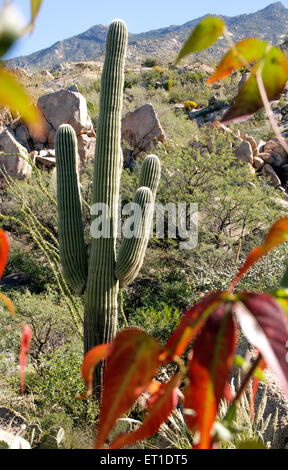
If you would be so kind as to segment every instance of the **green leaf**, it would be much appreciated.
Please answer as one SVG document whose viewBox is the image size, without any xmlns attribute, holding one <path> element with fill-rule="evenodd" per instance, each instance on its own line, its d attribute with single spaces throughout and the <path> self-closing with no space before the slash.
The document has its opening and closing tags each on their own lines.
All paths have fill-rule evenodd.
<svg viewBox="0 0 288 470">
<path fill-rule="evenodd" d="M 252 70 L 251 75 L 247 81 L 243 85 L 240 89 L 234 103 L 223 117 L 221 121 L 224 125 L 242 120 L 253 114 L 263 107 L 262 99 L 259 90 L 256 74 L 261 63 L 257 63 Z M 275 99 L 284 88 L 288 79 L 288 60 L 284 53 L 277 47 L 271 47 L 264 60 L 261 76 L 266 93 L 269 101 Z"/>
<path fill-rule="evenodd" d="M 34 137 L 41 137 L 45 132 L 45 127 L 43 115 L 40 112 L 36 106 L 31 103 L 31 98 L 26 93 L 11 73 L 0 67 L 0 105 L 7 106 L 13 111 L 18 112 L 26 123 L 32 127 Z"/>
<path fill-rule="evenodd" d="M 251 364 L 250 362 L 245 360 L 242 356 L 238 355 L 235 355 L 234 358 L 233 365 L 236 366 L 240 367 L 244 372 L 247 372 L 251 366 Z M 266 379 L 264 375 L 262 370 L 260 368 L 256 368 L 253 374 L 254 377 L 263 382 L 266 382 Z"/>
<path fill-rule="evenodd" d="M 177 64 L 183 58 L 187 55 L 191 53 L 200 51 L 209 47 L 217 41 L 217 40 L 222 34 L 224 30 L 225 24 L 220 18 L 216 17 L 207 17 L 198 24 L 192 32 L 182 48 L 179 53 L 175 63 Z"/>
<path fill-rule="evenodd" d="M 35 20 L 39 12 L 42 2 L 42 0 L 31 0 L 31 24 L 33 29 L 35 21 Z"/>
</svg>

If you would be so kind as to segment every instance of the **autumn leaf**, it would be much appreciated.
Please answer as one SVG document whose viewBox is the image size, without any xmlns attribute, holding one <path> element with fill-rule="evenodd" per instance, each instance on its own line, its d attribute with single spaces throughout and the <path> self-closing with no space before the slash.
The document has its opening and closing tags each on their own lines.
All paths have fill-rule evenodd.
<svg viewBox="0 0 288 470">
<path fill-rule="evenodd" d="M 133 432 L 126 434 L 122 433 L 116 437 L 109 447 L 111 449 L 116 449 L 133 444 L 133 443 L 144 440 L 155 434 L 161 426 L 168 418 L 177 404 L 178 396 L 177 388 L 179 387 L 181 380 L 181 374 L 174 375 L 169 382 L 160 384 L 155 393 L 153 394 L 148 402 L 148 407 L 146 415 L 141 426 Z"/>
<path fill-rule="evenodd" d="M 184 412 L 187 425 L 192 432 L 198 431 L 200 435 L 200 439 L 197 448 L 204 449 L 211 448 L 212 440 L 211 433 L 218 409 L 219 403 L 224 394 L 233 360 L 233 357 L 236 345 L 236 329 L 231 312 L 231 305 L 222 304 L 209 317 L 206 323 L 198 337 L 193 348 L 193 355 L 190 361 L 189 366 L 188 378 L 190 383 L 184 388 Z"/>
<path fill-rule="evenodd" d="M 81 371 L 83 380 L 84 380 L 85 384 L 86 391 L 84 395 L 76 397 L 79 399 L 83 399 L 91 395 L 93 388 L 93 373 L 96 366 L 102 361 L 106 359 L 108 354 L 109 348 L 109 344 L 102 344 L 96 346 L 86 353 L 82 365 Z"/>
<path fill-rule="evenodd" d="M 11 300 L 1 292 L 0 293 L 0 299 L 5 305 L 10 312 L 13 317 L 15 314 L 15 312 L 13 304 Z"/>
<path fill-rule="evenodd" d="M 24 324 L 22 330 L 22 334 L 20 348 L 20 356 L 19 360 L 20 368 L 20 376 L 21 392 L 23 395 L 24 391 L 24 374 L 27 358 L 27 353 L 29 352 L 30 348 L 30 343 L 32 335 L 32 331 L 30 327 L 26 324 Z"/>
<path fill-rule="evenodd" d="M 245 38 L 234 45 L 224 56 L 220 62 L 212 76 L 207 79 L 207 83 L 211 84 L 229 75 L 234 71 L 244 66 L 246 61 L 246 63 L 250 64 L 257 61 L 257 62 L 263 57 L 268 43 L 255 38 Z"/>
<path fill-rule="evenodd" d="M 9 253 L 9 243 L 8 238 L 4 230 L 2 229 L 0 229 L 0 279 L 1 279 L 8 259 Z"/>
<path fill-rule="evenodd" d="M 227 124 L 239 121 L 245 119 L 263 107 L 263 103 L 259 89 L 257 79 L 257 72 L 259 67 L 262 66 L 261 77 L 269 101 L 274 99 L 284 90 L 288 77 L 288 60 L 285 54 L 277 47 L 271 47 L 263 60 L 263 65 L 261 61 L 254 66 L 248 79 L 241 87 L 235 99 L 234 103 L 225 114 L 220 123 Z"/>
<path fill-rule="evenodd" d="M 37 107 L 31 103 L 31 98 L 26 93 L 21 86 L 10 72 L 0 67 L 0 105 L 7 106 L 13 111 L 18 112 L 26 123 L 31 126 L 34 138 L 41 137 L 46 133 L 44 117 Z"/>
<path fill-rule="evenodd" d="M 157 370 L 160 361 L 159 357 L 163 349 L 155 339 L 139 329 L 132 328 L 121 331 L 110 345 L 106 366 L 104 374 L 101 404 L 99 420 L 99 430 L 95 444 L 95 448 L 101 448 L 105 442 L 109 435 L 118 418 L 128 410 L 129 410 L 135 401 L 147 388 L 151 382 Z"/>
<path fill-rule="evenodd" d="M 231 283 L 229 287 L 229 291 L 232 292 L 235 286 L 246 272 L 262 257 L 274 248 L 288 239 L 288 217 L 284 217 L 275 222 L 270 229 L 264 241 L 263 245 L 257 247 L 252 250 L 247 257 L 243 265 L 239 269 L 237 274 Z"/>
<path fill-rule="evenodd" d="M 288 364 L 286 359 L 288 339 L 288 319 L 284 311 L 276 300 L 270 295 L 263 293 L 250 293 L 245 292 L 237 294 L 239 301 L 233 305 L 233 309 L 236 315 L 242 330 L 249 342 L 259 350 L 263 357 L 267 365 L 276 376 L 285 394 L 288 396 Z"/>
<path fill-rule="evenodd" d="M 165 348 L 168 351 L 166 360 L 173 360 L 173 356 L 181 356 L 191 341 L 198 333 L 207 319 L 218 306 L 226 300 L 228 294 L 224 292 L 212 292 L 204 297 L 202 300 L 185 311 L 182 316 L 180 323 L 168 339 Z"/>
<path fill-rule="evenodd" d="M 180 60 L 186 56 L 191 53 L 200 51 L 209 47 L 215 43 L 219 37 L 223 34 L 225 23 L 220 18 L 214 17 L 207 17 L 200 22 L 194 29 L 180 51 L 176 60 L 175 64 L 178 64 Z"/>
</svg>

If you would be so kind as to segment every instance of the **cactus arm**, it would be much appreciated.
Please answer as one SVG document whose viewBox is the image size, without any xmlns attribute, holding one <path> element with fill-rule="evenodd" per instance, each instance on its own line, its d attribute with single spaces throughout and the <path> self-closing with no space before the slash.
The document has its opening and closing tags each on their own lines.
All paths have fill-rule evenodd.
<svg viewBox="0 0 288 470">
<path fill-rule="evenodd" d="M 57 130 L 55 147 L 56 153 L 57 185 L 58 220 L 60 248 L 60 255 L 65 279 L 68 284 L 76 293 L 81 294 L 85 287 L 87 279 L 87 265 L 81 208 L 79 185 L 78 164 L 77 139 L 74 129 L 69 125 L 63 125 Z"/>
<path fill-rule="evenodd" d="M 121 116 L 124 80 L 124 63 L 128 39 L 126 24 L 120 20 L 114 20 L 110 25 L 107 35 L 105 60 L 101 79 L 100 110 L 98 122 L 94 166 L 94 175 L 92 199 L 92 203 L 105 203 L 109 209 L 109 216 L 110 234 L 109 238 L 92 238 L 89 262 L 87 287 L 85 291 L 84 347 L 86 352 L 97 344 L 111 341 L 116 333 L 117 321 L 117 299 L 119 284 L 114 274 L 116 258 L 116 244 L 118 213 L 118 206 L 120 179 L 123 158 L 121 148 Z"/>
<path fill-rule="evenodd" d="M 115 276 L 119 280 L 121 289 L 125 287 L 135 279 L 142 266 L 148 242 L 154 207 L 154 202 L 161 174 L 161 166 L 159 158 L 155 155 L 150 154 L 144 160 L 141 169 L 139 182 L 141 187 L 136 192 L 133 202 L 138 203 L 144 212 L 145 204 L 149 204 L 149 210 L 146 211 L 143 227 L 143 232 L 140 239 L 134 238 L 125 238 L 121 244 L 115 269 Z"/>
<path fill-rule="evenodd" d="M 146 187 L 141 187 L 136 191 L 133 201 L 141 210 L 136 216 L 134 224 L 134 227 L 140 227 L 139 232 L 134 236 L 130 238 L 124 238 L 120 247 L 117 262 L 115 268 L 115 275 L 117 279 L 119 279 L 120 288 L 124 288 L 135 279 L 142 266 L 149 238 L 151 224 L 153 213 L 153 195 L 150 189 Z"/>
<path fill-rule="evenodd" d="M 144 159 L 141 168 L 139 183 L 140 187 L 144 186 L 150 188 L 152 192 L 155 201 L 155 198 L 160 178 L 161 174 L 161 165 L 158 156 L 151 154 Z"/>
</svg>

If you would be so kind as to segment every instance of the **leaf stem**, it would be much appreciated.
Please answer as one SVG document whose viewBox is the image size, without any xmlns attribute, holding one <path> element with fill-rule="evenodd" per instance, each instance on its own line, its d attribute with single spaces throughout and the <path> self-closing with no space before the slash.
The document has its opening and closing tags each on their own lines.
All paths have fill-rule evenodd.
<svg viewBox="0 0 288 470">
<path fill-rule="evenodd" d="M 242 395 L 246 389 L 251 378 L 252 378 L 255 371 L 259 365 L 262 359 L 262 355 L 260 353 L 257 358 L 253 363 L 250 369 L 247 373 L 245 377 L 230 406 L 228 410 L 224 419 L 226 418 L 229 413 L 229 412 L 236 404 L 240 399 Z"/>
</svg>

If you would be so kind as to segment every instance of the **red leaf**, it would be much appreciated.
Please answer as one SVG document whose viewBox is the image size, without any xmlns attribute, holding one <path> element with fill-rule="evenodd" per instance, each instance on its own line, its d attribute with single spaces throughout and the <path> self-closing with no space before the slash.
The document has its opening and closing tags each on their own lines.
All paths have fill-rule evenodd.
<svg viewBox="0 0 288 470">
<path fill-rule="evenodd" d="M 273 224 L 268 233 L 265 239 L 264 244 L 255 248 L 250 252 L 243 265 L 239 269 L 237 274 L 231 283 L 229 287 L 229 291 L 232 292 L 235 286 L 241 278 L 259 259 L 265 255 L 274 248 L 288 239 L 288 217 L 283 217 Z"/>
<path fill-rule="evenodd" d="M 220 399 L 225 395 L 227 382 L 231 368 L 236 344 L 236 330 L 231 311 L 231 306 L 221 305 L 210 316 L 197 339 L 193 348 L 193 356 L 190 362 L 188 375 L 190 384 L 185 387 L 184 391 L 184 411 L 188 427 L 192 431 L 198 430 L 200 436 L 200 440 L 197 447 L 201 449 L 206 449 L 211 448 L 212 441 L 211 436 L 211 432 L 216 416 Z M 193 410 L 194 414 L 188 413 L 185 410 Z"/>
<path fill-rule="evenodd" d="M 9 252 L 9 243 L 8 238 L 4 230 L 0 229 L 0 279 L 1 279 L 6 265 L 7 263 Z"/>
<path fill-rule="evenodd" d="M 132 328 L 121 331 L 110 345 L 106 367 L 104 375 L 98 434 L 95 444 L 95 448 L 101 448 L 105 442 L 118 418 L 124 413 L 131 408 L 136 399 L 146 390 L 157 370 L 160 361 L 159 357 L 163 349 L 155 339 L 139 329 Z"/>
<path fill-rule="evenodd" d="M 249 65 L 253 62 L 258 61 L 264 56 L 265 50 L 268 44 L 267 41 L 262 41 L 258 39 L 254 38 L 245 38 L 234 45 L 224 56 L 220 62 L 212 76 L 207 80 L 207 83 L 211 84 L 229 75 L 234 71 L 244 66 L 246 61 Z"/>
<path fill-rule="evenodd" d="M 82 372 L 82 377 L 85 383 L 86 391 L 84 395 L 76 397 L 79 399 L 87 398 L 92 393 L 93 387 L 93 373 L 95 368 L 97 364 L 107 358 L 109 346 L 109 344 L 102 344 L 96 346 L 86 353 L 82 365 L 81 374 Z"/>
<path fill-rule="evenodd" d="M 241 327 L 249 342 L 259 350 L 268 366 L 278 379 L 285 393 L 288 397 L 288 364 L 286 358 L 287 350 L 286 346 L 288 339 L 288 319 L 281 307 L 274 298 L 267 294 L 249 293 L 244 292 L 238 295 L 240 301 L 234 305 L 234 309 Z"/>
<path fill-rule="evenodd" d="M 151 396 L 148 402 L 148 407 L 147 414 L 141 426 L 136 430 L 128 434 L 123 434 L 118 435 L 109 447 L 111 449 L 116 449 L 133 444 L 138 441 L 144 440 L 156 433 L 160 427 L 162 423 L 164 423 L 177 405 L 178 397 L 177 389 L 179 386 L 181 379 L 180 374 L 176 374 L 168 383 L 162 383 L 158 389 L 158 391 Z"/>
<path fill-rule="evenodd" d="M 20 368 L 20 374 L 21 392 L 23 395 L 24 391 L 24 372 L 27 359 L 27 353 L 29 352 L 30 348 L 30 343 L 32 335 L 32 331 L 30 327 L 26 324 L 24 324 L 22 329 L 22 333 L 20 349 L 20 356 L 19 360 Z"/>
<path fill-rule="evenodd" d="M 181 356 L 191 341 L 197 334 L 209 316 L 224 300 L 227 293 L 221 292 L 212 292 L 204 297 L 202 300 L 184 312 L 179 325 L 169 338 L 165 347 L 169 352 L 166 360 L 173 360 L 173 356 Z"/>
</svg>

